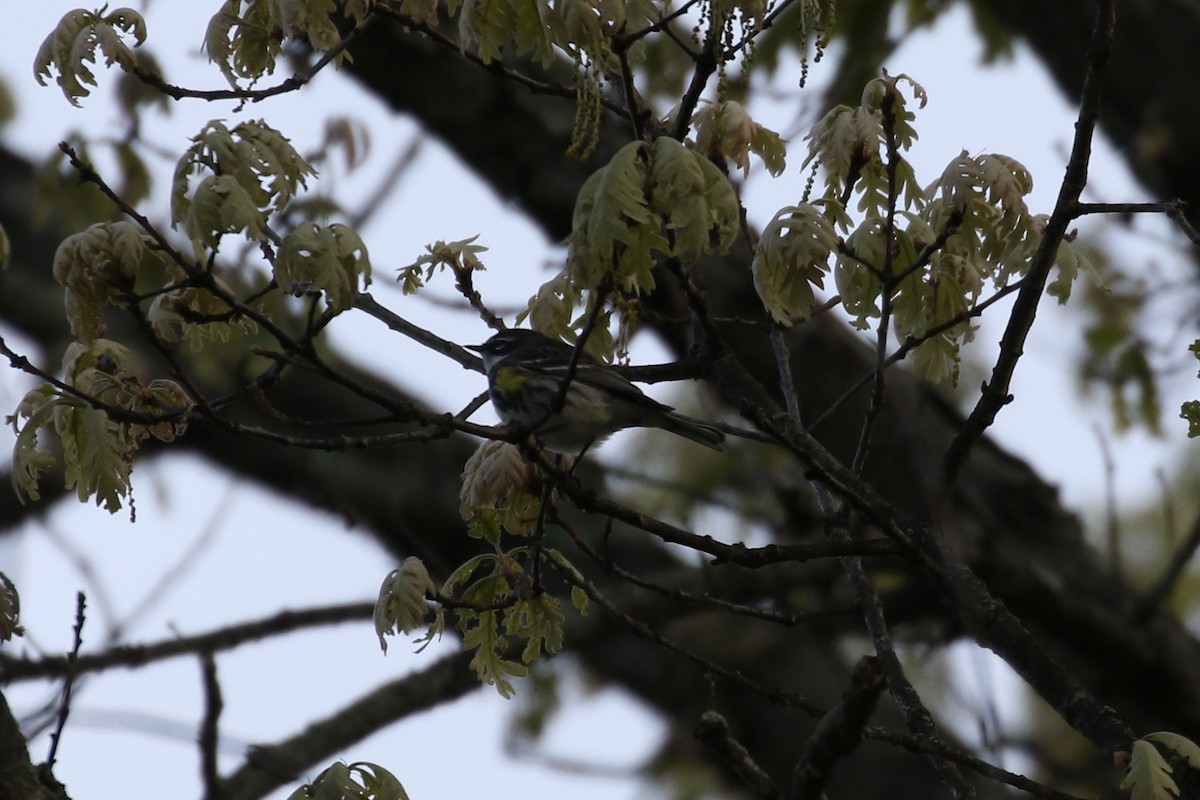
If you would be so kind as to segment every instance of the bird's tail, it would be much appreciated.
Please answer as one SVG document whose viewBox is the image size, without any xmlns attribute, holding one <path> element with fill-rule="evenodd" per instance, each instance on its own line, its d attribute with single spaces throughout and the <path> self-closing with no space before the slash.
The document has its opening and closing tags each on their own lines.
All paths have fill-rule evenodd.
<svg viewBox="0 0 1200 800">
<path fill-rule="evenodd" d="M 686 417 L 673 411 L 668 415 L 671 422 L 670 431 L 703 445 L 719 451 L 726 437 L 722 431 L 710 424 Z"/>
</svg>

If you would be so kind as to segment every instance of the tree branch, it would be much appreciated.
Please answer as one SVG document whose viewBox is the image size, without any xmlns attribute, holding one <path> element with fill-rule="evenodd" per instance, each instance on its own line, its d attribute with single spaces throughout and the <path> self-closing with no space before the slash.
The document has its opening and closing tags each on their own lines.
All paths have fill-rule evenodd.
<svg viewBox="0 0 1200 800">
<path fill-rule="evenodd" d="M 883 665 L 877 657 L 863 656 L 852 671 L 850 686 L 836 705 L 821 718 L 816 728 L 805 742 L 801 756 L 796 765 L 787 800 L 820 800 L 824 795 L 824 788 L 837 762 L 853 751 L 862 739 L 864 730 L 887 683 Z"/>
<path fill-rule="evenodd" d="M 203 692 L 205 700 L 204 713 L 201 723 L 197 740 L 200 751 L 201 774 L 204 791 L 204 800 L 220 800 L 218 761 L 219 733 L 218 723 L 223 707 L 223 702 L 214 653 L 210 651 L 201 651 L 200 656 Z"/>
<path fill-rule="evenodd" d="M 205 652 L 218 652 L 235 648 L 243 644 L 314 626 L 371 620 L 375 603 L 364 602 L 292 611 L 284 611 L 264 619 L 240 624 L 193 636 L 177 637 L 146 645 L 124 645 L 93 655 L 81 655 L 73 662 L 69 657 L 54 656 L 30 660 L 0 654 L 0 683 L 66 675 L 73 669 L 77 675 L 117 668 L 133 668 L 169 658 Z"/>
<path fill-rule="evenodd" d="M 976 405 L 951 443 L 944 458 L 943 468 L 948 482 L 954 483 L 975 444 L 994 421 L 1001 408 L 1012 400 L 1009 389 L 1013 373 L 1020 358 L 1059 246 L 1071 221 L 1078 215 L 1079 198 L 1086 185 L 1093 137 L 1100 112 L 1104 76 L 1114 36 L 1117 0 L 1098 0 L 1086 60 L 1087 64 L 1072 150 L 1055 207 L 1049 219 L 1015 302 L 1000 344 L 1000 355 Z"/>
</svg>

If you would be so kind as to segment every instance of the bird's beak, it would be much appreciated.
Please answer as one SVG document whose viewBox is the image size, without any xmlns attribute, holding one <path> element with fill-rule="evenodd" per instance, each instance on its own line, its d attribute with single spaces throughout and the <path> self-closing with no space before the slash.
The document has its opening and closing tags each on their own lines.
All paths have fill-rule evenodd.
<svg viewBox="0 0 1200 800">
<path fill-rule="evenodd" d="M 464 348 L 478 353 L 482 353 L 483 345 L 464 345 Z"/>
</svg>

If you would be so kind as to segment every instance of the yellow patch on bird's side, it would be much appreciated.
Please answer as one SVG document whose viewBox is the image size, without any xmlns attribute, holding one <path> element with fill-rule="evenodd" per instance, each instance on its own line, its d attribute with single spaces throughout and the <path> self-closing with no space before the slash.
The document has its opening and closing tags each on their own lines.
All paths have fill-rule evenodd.
<svg viewBox="0 0 1200 800">
<path fill-rule="evenodd" d="M 519 391 L 528 379 L 516 366 L 501 366 L 495 373 L 493 380 L 496 390 L 503 394 Z"/>
</svg>

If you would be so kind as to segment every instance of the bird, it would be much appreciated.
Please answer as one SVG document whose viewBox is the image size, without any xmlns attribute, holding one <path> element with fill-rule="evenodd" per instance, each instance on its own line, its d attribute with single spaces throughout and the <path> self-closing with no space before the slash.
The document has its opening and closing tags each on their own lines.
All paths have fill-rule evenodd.
<svg viewBox="0 0 1200 800">
<path fill-rule="evenodd" d="M 726 436 L 715 426 L 687 418 L 644 394 L 639 388 L 611 367 L 563 342 L 532 330 L 512 328 L 498 332 L 482 344 L 466 347 L 480 354 L 487 377 L 490 400 L 500 419 L 509 425 L 530 430 L 547 451 L 578 456 L 618 430 L 633 427 L 660 428 L 719 451 Z M 564 397 L 560 386 L 575 359 L 575 368 Z"/>
</svg>

